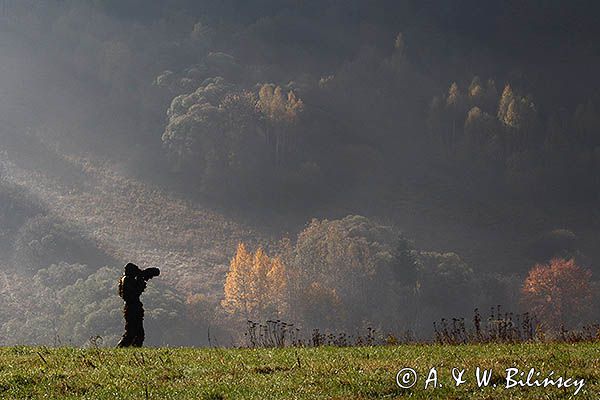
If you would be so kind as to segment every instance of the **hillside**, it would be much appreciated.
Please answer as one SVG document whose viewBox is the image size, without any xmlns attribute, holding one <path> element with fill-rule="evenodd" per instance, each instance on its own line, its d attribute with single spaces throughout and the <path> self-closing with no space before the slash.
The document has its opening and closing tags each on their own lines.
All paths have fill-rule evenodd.
<svg viewBox="0 0 600 400">
<path fill-rule="evenodd" d="M 434 320 L 457 321 L 490 310 L 490 319 L 520 328 L 519 314 L 552 336 L 600 320 L 598 231 L 600 227 L 600 61 L 595 21 L 600 9 L 594 2 L 539 1 L 526 5 L 514 2 L 359 0 L 311 2 L 292 0 L 159 0 L 150 5 L 140 0 L 52 1 L 0 0 L 0 325 L 0 345 L 83 344 L 101 335 L 106 345 L 115 343 L 122 328 L 122 302 L 115 288 L 125 262 L 162 268 L 161 277 L 148 285 L 144 297 L 149 345 L 204 346 L 213 338 L 233 346 L 243 341 L 239 326 L 254 321 L 285 321 L 301 327 L 353 333 L 367 328 L 397 334 L 408 330 L 420 340 L 430 339 Z"/>
<path fill-rule="evenodd" d="M 52 215 L 76 226 L 90 239 L 109 255 L 123 262 L 130 260 L 144 266 L 159 266 L 163 271 L 163 279 L 186 294 L 192 291 L 201 291 L 213 294 L 221 289 L 228 262 L 239 241 L 254 243 L 260 240 L 260 234 L 219 213 L 177 197 L 160 189 L 124 176 L 111 169 L 110 165 L 100 165 L 92 160 L 66 156 L 45 149 L 45 154 L 39 154 L 38 164 L 29 165 L 26 157 L 20 157 L 18 163 L 7 165 L 7 179 L 24 188 L 44 205 Z M 61 162 L 62 175 L 52 174 L 53 170 L 39 161 L 43 158 Z"/>
</svg>

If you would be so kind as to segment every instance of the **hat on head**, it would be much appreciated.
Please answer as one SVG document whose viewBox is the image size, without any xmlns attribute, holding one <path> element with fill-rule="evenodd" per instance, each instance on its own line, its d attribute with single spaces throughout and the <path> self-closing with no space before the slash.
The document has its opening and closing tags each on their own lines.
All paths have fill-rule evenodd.
<svg viewBox="0 0 600 400">
<path fill-rule="evenodd" d="M 127 263 L 124 268 L 125 274 L 126 275 L 133 275 L 137 274 L 140 270 L 138 266 L 132 263 Z"/>
</svg>

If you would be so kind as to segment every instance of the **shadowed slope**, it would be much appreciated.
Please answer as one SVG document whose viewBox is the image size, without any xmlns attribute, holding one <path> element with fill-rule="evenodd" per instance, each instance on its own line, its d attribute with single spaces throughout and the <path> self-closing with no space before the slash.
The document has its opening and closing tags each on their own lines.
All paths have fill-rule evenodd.
<svg viewBox="0 0 600 400">
<path fill-rule="evenodd" d="M 195 206 L 190 202 L 180 199 L 157 188 L 120 175 L 106 166 L 90 160 L 55 155 L 61 158 L 81 174 L 80 185 L 73 186 L 59 180 L 49 172 L 40 169 L 30 170 L 13 164 L 8 167 L 11 181 L 25 187 L 42 202 L 53 215 L 78 226 L 107 253 L 120 260 L 133 260 L 143 266 L 159 266 L 164 272 L 164 278 L 175 287 L 187 293 L 200 290 L 213 293 L 221 288 L 228 261 L 237 243 L 243 241 L 252 243 L 261 235 L 230 220 L 221 214 Z"/>
</svg>

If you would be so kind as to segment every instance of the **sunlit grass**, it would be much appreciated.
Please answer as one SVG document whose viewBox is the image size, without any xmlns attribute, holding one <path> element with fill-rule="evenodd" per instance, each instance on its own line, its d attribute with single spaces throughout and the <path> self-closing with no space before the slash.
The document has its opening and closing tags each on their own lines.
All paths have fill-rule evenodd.
<svg viewBox="0 0 600 400">
<path fill-rule="evenodd" d="M 382 347 L 251 349 L 191 349 L 187 348 L 125 349 L 92 349 L 21 347 L 4 348 L 0 350 L 0 397 L 5 398 L 52 398 L 129 399 L 152 398 L 159 399 L 355 399 L 382 398 L 507 399 L 511 398 L 536 399 L 559 399 L 572 397 L 574 389 L 540 388 L 503 388 L 505 368 L 514 367 L 524 370 L 535 368 L 545 374 L 553 370 L 556 375 L 585 379 L 585 386 L 576 399 L 597 399 L 600 392 L 600 344 L 524 344 L 519 345 L 410 346 Z M 413 389 L 401 389 L 395 384 L 396 371 L 405 367 L 414 368 L 420 377 Z M 477 389 L 474 380 L 474 371 L 477 366 L 495 370 L 494 382 L 498 387 Z M 431 367 L 437 367 L 440 389 L 423 389 L 427 373 Z M 452 367 L 466 368 L 467 383 L 456 388 L 451 377 Z"/>
</svg>

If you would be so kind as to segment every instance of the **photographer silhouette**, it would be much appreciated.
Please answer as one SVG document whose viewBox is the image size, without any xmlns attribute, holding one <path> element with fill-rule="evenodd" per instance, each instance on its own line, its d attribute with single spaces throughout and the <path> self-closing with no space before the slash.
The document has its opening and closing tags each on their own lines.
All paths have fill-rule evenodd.
<svg viewBox="0 0 600 400">
<path fill-rule="evenodd" d="M 142 347 L 145 335 L 143 325 L 144 310 L 143 305 L 140 300 L 140 296 L 145 289 L 147 281 L 160 274 L 159 268 L 149 268 L 142 270 L 136 265 L 132 263 L 127 263 L 124 268 L 124 274 L 119 281 L 119 295 L 125 302 L 124 306 L 125 332 L 122 338 L 117 345 L 117 347 Z"/>
</svg>

